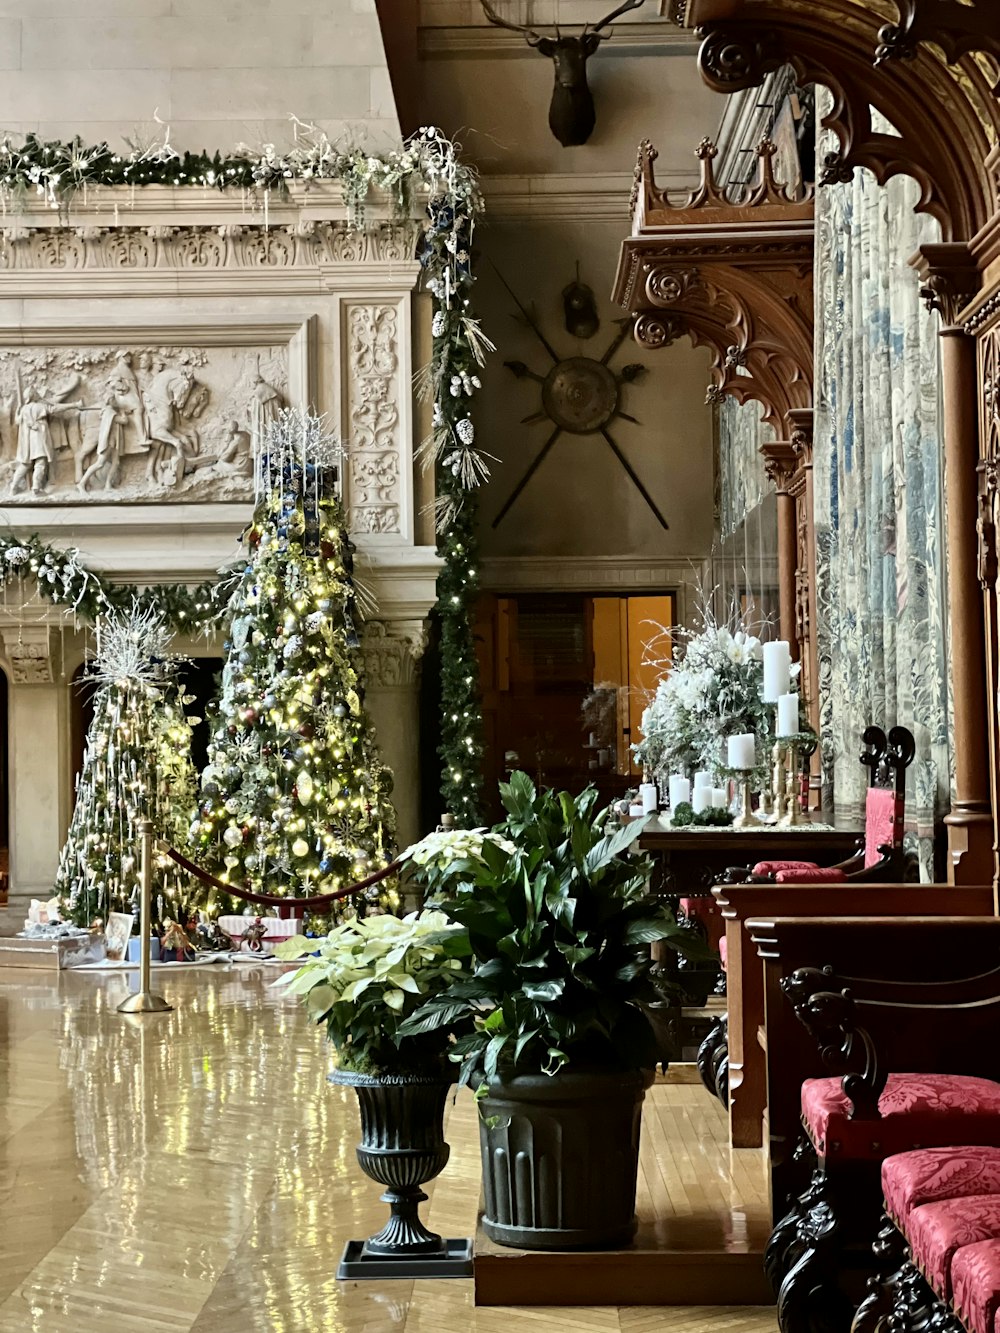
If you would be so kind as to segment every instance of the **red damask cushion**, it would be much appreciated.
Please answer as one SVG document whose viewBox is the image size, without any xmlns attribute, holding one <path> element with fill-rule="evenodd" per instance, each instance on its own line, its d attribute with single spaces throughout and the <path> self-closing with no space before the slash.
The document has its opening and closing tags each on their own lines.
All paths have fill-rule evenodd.
<svg viewBox="0 0 1000 1333">
<path fill-rule="evenodd" d="M 934 1288 L 945 1300 L 950 1299 L 952 1292 L 951 1266 L 953 1258 L 962 1247 L 989 1239 L 1000 1239 L 1000 1195 L 978 1195 L 922 1205 L 912 1210 L 903 1229 L 909 1244 L 914 1261 Z"/>
<path fill-rule="evenodd" d="M 969 1333 L 1000 1333 L 1000 1240 L 994 1238 L 980 1241 L 963 1247 L 955 1254 L 951 1268 L 951 1286 L 954 1306 L 960 1313 Z"/>
<path fill-rule="evenodd" d="M 909 1151 L 890 1157 L 882 1164 L 882 1188 L 887 1214 L 903 1225 L 912 1209 L 928 1203 L 977 1195 L 1000 1194 L 1000 1147 L 974 1146 L 950 1146 Z"/>
<path fill-rule="evenodd" d="M 728 959 L 727 936 L 724 934 L 720 937 L 719 946 L 720 959 L 724 970 L 727 966 Z"/>
<path fill-rule="evenodd" d="M 757 877 L 766 878 L 787 870 L 805 870 L 819 868 L 816 862 L 785 860 L 783 861 L 763 861 L 758 863 L 753 867 L 752 874 Z"/>
<path fill-rule="evenodd" d="M 823 868 L 817 867 L 812 869 L 800 869 L 781 871 L 775 877 L 777 884 L 807 884 L 811 883 L 830 884 L 846 881 L 847 876 L 843 869 L 832 867 Z"/>
<path fill-rule="evenodd" d="M 879 846 L 898 847 L 903 840 L 904 801 L 891 789 L 869 788 L 866 797 L 865 844 L 865 868 L 871 867 L 881 859 Z"/>
<path fill-rule="evenodd" d="M 856 1160 L 883 1160 L 888 1156 L 918 1148 L 970 1143 L 1000 1146 L 1000 1084 L 973 1076 L 924 1073 L 918 1074 L 890 1074 L 879 1102 L 880 1119 L 849 1119 L 851 1106 L 838 1078 L 809 1079 L 801 1087 L 802 1121 L 818 1154 Z"/>
</svg>

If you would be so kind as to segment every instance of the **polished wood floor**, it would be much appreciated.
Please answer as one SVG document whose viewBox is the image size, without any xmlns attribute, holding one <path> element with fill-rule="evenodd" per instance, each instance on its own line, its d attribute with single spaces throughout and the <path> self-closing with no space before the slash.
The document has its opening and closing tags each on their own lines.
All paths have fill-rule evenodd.
<svg viewBox="0 0 1000 1333">
<path fill-rule="evenodd" d="M 321 1036 L 299 1009 L 267 989 L 274 974 L 257 967 L 154 975 L 176 1012 L 162 1017 L 123 1019 L 114 1012 L 128 985 L 124 976 L 0 970 L 0 1333 L 442 1333 L 628 1333 L 773 1332 L 774 1311 L 758 1308 L 473 1308 L 472 1282 L 337 1284 L 333 1274 L 344 1242 L 381 1226 L 384 1206 L 353 1160 L 358 1124 L 352 1093 L 326 1085 L 328 1058 Z M 759 1187 L 711 1150 L 713 1105 L 697 1088 L 655 1088 L 643 1159 L 640 1204 L 654 1223 L 680 1235 L 696 1219 L 716 1214 L 729 1232 L 759 1225 Z M 461 1098 L 450 1111 L 451 1165 L 433 1189 L 427 1218 L 442 1233 L 471 1234 L 479 1192 L 474 1107 Z"/>
</svg>

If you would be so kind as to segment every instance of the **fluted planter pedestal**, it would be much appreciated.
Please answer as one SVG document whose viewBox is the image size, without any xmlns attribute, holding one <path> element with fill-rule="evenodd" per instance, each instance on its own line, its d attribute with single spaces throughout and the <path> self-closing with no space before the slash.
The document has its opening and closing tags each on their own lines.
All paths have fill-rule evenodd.
<svg viewBox="0 0 1000 1333">
<path fill-rule="evenodd" d="M 471 1277 L 473 1244 L 470 1238 L 446 1239 L 428 1230 L 418 1216 L 419 1204 L 428 1198 L 420 1186 L 435 1178 L 447 1163 L 451 1151 L 443 1136 L 443 1107 L 453 1082 L 431 1077 L 376 1077 L 340 1070 L 330 1074 L 330 1082 L 356 1089 L 361 1117 L 362 1136 L 356 1158 L 365 1174 L 386 1188 L 381 1199 L 390 1205 L 390 1217 L 382 1230 L 365 1241 L 351 1240 L 346 1247 L 337 1272 L 338 1279 L 411 1279 L 421 1277 Z"/>
</svg>

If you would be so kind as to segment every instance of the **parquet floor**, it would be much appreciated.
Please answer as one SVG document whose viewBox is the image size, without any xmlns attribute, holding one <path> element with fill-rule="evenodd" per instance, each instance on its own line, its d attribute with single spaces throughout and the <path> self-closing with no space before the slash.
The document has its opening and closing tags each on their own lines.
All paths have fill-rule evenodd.
<svg viewBox="0 0 1000 1333">
<path fill-rule="evenodd" d="M 724 1333 L 774 1333 L 774 1315 L 768 1309 L 676 1308 L 474 1309 L 471 1282 L 337 1284 L 333 1275 L 344 1242 L 379 1227 L 385 1208 L 353 1160 L 358 1118 L 350 1091 L 328 1087 L 325 1043 L 300 1010 L 267 988 L 274 974 L 253 967 L 155 975 L 156 984 L 177 1007 L 171 1016 L 124 1020 L 114 1012 L 126 985 L 124 977 L 0 970 L 0 1333 L 516 1333 Z M 732 1176 L 699 1136 L 695 1088 L 656 1088 L 645 1153 L 639 1201 L 675 1230 L 719 1198 L 736 1227 L 758 1225 L 755 1186 Z M 479 1191 L 474 1107 L 461 1097 L 448 1114 L 453 1159 L 425 1206 L 430 1224 L 449 1235 L 472 1233 Z"/>
</svg>

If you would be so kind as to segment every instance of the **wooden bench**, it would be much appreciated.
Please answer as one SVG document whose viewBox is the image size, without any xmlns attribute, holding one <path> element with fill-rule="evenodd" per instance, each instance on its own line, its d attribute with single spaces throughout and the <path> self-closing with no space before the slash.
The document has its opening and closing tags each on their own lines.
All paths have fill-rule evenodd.
<svg viewBox="0 0 1000 1333">
<path fill-rule="evenodd" d="M 756 1037 L 764 1022 L 764 967 L 745 927 L 748 920 L 772 916 L 802 918 L 937 916 L 946 917 L 993 916 L 993 888 L 960 888 L 945 885 L 879 884 L 825 886 L 734 884 L 714 887 L 713 892 L 724 919 L 727 958 L 729 1101 L 731 1147 L 759 1147 L 762 1143 L 767 1080 L 764 1054 Z M 889 959 L 889 977 L 895 964 Z"/>
</svg>

